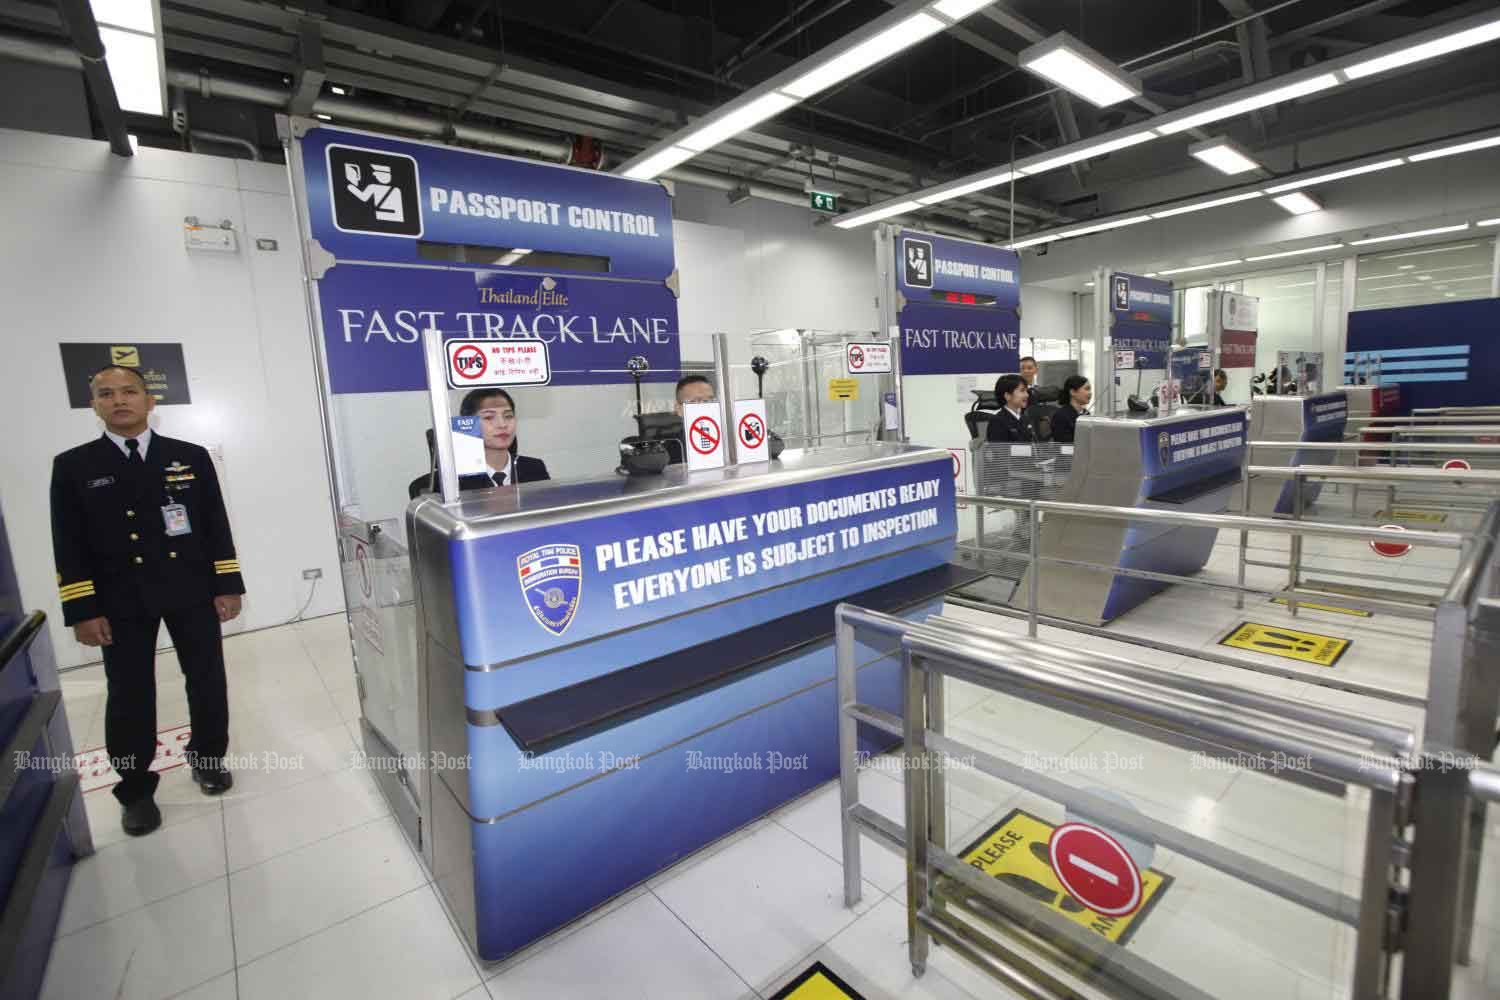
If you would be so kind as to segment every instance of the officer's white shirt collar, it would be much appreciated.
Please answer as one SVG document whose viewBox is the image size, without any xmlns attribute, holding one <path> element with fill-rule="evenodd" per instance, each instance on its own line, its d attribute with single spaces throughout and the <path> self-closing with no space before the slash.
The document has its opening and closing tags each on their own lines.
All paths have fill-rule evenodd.
<svg viewBox="0 0 1500 1000">
<path fill-rule="evenodd" d="M 507 464 L 503 470 L 486 469 L 488 474 L 495 485 L 514 485 L 514 458 L 507 452 Z M 504 475 L 503 480 L 497 477 L 502 471 Z"/>
<path fill-rule="evenodd" d="M 1014 409 L 1007 404 L 1005 407 L 1006 411 L 1012 415 L 1018 421 L 1022 419 L 1022 411 Z"/>
<path fill-rule="evenodd" d="M 149 427 L 134 439 L 139 443 L 139 454 L 144 461 L 153 435 Z M 128 459 L 130 453 L 126 443 L 127 438 L 107 430 L 105 434 Z"/>
</svg>

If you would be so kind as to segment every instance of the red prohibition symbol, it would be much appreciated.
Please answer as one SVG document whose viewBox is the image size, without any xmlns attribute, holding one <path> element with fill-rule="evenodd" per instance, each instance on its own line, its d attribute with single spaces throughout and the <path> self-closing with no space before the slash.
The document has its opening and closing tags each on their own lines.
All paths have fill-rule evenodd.
<svg viewBox="0 0 1500 1000">
<path fill-rule="evenodd" d="M 754 448 L 759 446 L 764 437 L 764 427 L 759 417 L 755 414 L 747 414 L 740 420 L 739 429 L 741 440 L 749 447 Z"/>
<path fill-rule="evenodd" d="M 702 455 L 710 455 L 720 444 L 720 430 L 716 422 L 709 417 L 704 416 L 696 419 L 690 427 L 689 440 L 694 450 Z"/>
<path fill-rule="evenodd" d="M 1100 830 L 1080 823 L 1067 823 L 1053 830 L 1048 846 L 1050 865 L 1066 891 L 1093 911 L 1102 915 L 1118 917 L 1133 913 L 1142 904 L 1143 888 L 1140 873 L 1133 859 L 1114 838 Z"/>
<path fill-rule="evenodd" d="M 465 345 L 460 347 L 454 352 L 453 365 L 456 375 L 460 378 L 471 380 L 482 377 L 487 369 L 487 360 L 483 352 L 479 347 L 472 345 Z"/>
<path fill-rule="evenodd" d="M 1371 540 L 1369 544 L 1372 550 L 1381 556 L 1393 558 L 1404 556 L 1411 550 L 1412 546 L 1404 543 L 1396 543 Z M 1406 530 L 1404 526 L 1391 524 L 1379 526 L 1385 529 Z"/>
<path fill-rule="evenodd" d="M 864 363 L 864 357 L 862 349 L 859 346 L 855 345 L 849 348 L 849 364 L 851 368 L 856 369 L 862 368 Z"/>
</svg>

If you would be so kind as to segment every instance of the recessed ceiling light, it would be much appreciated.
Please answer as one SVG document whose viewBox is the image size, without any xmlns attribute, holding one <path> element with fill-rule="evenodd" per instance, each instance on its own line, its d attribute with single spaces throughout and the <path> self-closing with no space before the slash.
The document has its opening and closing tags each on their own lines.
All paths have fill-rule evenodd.
<svg viewBox="0 0 1500 1000">
<path fill-rule="evenodd" d="M 1304 192 L 1299 191 L 1277 196 L 1273 199 L 1276 203 L 1287 211 L 1295 215 L 1301 215 L 1321 211 L 1323 206 L 1315 199 Z"/>
<path fill-rule="evenodd" d="M 1330 251 L 1343 248 L 1343 244 L 1338 242 L 1312 247 L 1263 255 L 1249 256 L 1244 259 L 1248 262 L 1255 262 L 1313 253 Z"/>
<path fill-rule="evenodd" d="M 1242 263 L 1242 259 L 1232 259 L 1217 262 L 1163 270 L 1157 273 L 1163 276 L 1224 267 Z"/>
<path fill-rule="evenodd" d="M 1414 269 L 1416 265 L 1407 264 L 1403 265 L 1399 265 L 1397 270 L 1405 270 Z"/>
<path fill-rule="evenodd" d="M 344 96 L 347 92 L 344 87 L 337 85 L 330 85 L 330 89 L 333 94 L 340 96 Z"/>
<path fill-rule="evenodd" d="M 1408 156 L 1407 159 L 1412 162 L 1420 162 L 1443 157 L 1500 146 L 1500 135 L 1497 135 L 1430 150 Z"/>
<path fill-rule="evenodd" d="M 1245 193 L 1219 198 L 1152 212 L 1152 217 L 1156 219 L 1162 219 L 1188 213 L 1262 197 L 1262 193 L 1258 191 Z"/>
<path fill-rule="evenodd" d="M 1225 136 L 1218 136 L 1189 147 L 1189 154 L 1225 174 L 1232 175 L 1259 169 L 1260 165 L 1244 150 Z"/>
<path fill-rule="evenodd" d="M 1351 241 L 1351 245 L 1359 246 L 1385 242 L 1467 230 L 1469 227 L 1468 223 L 1458 225 L 1442 227 Z"/>
<path fill-rule="evenodd" d="M 1336 180 L 1400 166 L 1406 161 L 1398 157 L 1369 164 L 1320 174 L 1266 188 L 1267 194 L 1275 194 L 1298 189 Z"/>
<path fill-rule="evenodd" d="M 1494 20 L 1426 42 L 1400 49 L 1391 53 L 1347 67 L 1342 71 L 1350 80 L 1357 79 L 1411 64 L 1465 48 L 1500 39 L 1500 16 Z"/>
<path fill-rule="evenodd" d="M 1143 89 L 1137 78 L 1121 70 L 1111 61 L 1065 32 L 1060 32 L 1023 50 L 1018 57 L 1020 67 L 1040 76 L 1099 107 L 1106 107 L 1139 95 Z"/>
<path fill-rule="evenodd" d="M 1315 93 L 1339 85 L 1338 79 L 1332 72 L 1314 76 L 1296 83 L 1270 89 L 1242 99 L 1230 101 L 1200 112 L 1157 126 L 1157 132 L 1164 136 L 1188 130 L 1201 125 L 1246 113 L 1263 107 Z"/>
<path fill-rule="evenodd" d="M 833 224 L 839 228 L 849 228 L 874 222 L 893 216 L 920 209 L 922 207 L 917 201 L 905 201 L 898 203 L 847 215 L 839 218 Z"/>
</svg>

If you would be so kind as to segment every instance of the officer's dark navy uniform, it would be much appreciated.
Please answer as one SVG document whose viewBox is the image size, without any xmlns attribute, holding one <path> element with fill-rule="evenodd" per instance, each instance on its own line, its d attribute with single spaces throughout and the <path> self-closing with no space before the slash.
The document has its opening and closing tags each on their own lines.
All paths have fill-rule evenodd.
<svg viewBox="0 0 1500 1000">
<path fill-rule="evenodd" d="M 156 745 L 155 649 L 160 623 L 165 622 L 186 680 L 192 730 L 189 761 L 205 762 L 206 780 L 194 769 L 205 791 L 223 790 L 229 780 L 220 763 L 228 744 L 228 712 L 221 629 L 213 598 L 245 592 L 220 488 L 210 456 L 203 447 L 147 431 L 129 440 L 109 433 L 55 457 L 51 485 L 52 534 L 64 620 L 70 627 L 101 616 L 108 619 L 112 642 L 102 647 L 107 683 L 106 746 L 121 778 L 113 793 L 125 806 L 153 794 L 159 778 L 149 771 Z"/>
</svg>

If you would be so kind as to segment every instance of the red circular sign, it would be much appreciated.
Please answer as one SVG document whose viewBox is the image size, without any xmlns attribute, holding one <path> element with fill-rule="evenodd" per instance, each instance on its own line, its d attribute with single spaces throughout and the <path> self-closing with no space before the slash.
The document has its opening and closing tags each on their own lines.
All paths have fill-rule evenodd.
<svg viewBox="0 0 1500 1000">
<path fill-rule="evenodd" d="M 748 413 L 741 418 L 739 425 L 740 440 L 749 448 L 759 448 L 764 439 L 765 435 L 763 422 L 758 414 Z"/>
<path fill-rule="evenodd" d="M 848 350 L 848 355 L 849 365 L 851 369 L 859 369 L 863 367 L 864 361 L 864 355 L 862 349 L 857 345 L 851 345 Z"/>
<path fill-rule="evenodd" d="M 696 419 L 690 427 L 688 437 L 693 450 L 702 455 L 709 455 L 718 448 L 720 441 L 720 430 L 718 424 L 709 417 L 703 416 Z"/>
<path fill-rule="evenodd" d="M 1382 556 L 1394 558 L 1403 556 L 1411 550 L 1412 546 L 1405 543 L 1384 542 L 1371 540 L 1369 544 L 1373 551 Z M 1405 526 L 1388 524 L 1379 526 L 1386 529 L 1406 530 Z"/>
<path fill-rule="evenodd" d="M 1054 830 L 1048 844 L 1049 859 L 1053 872 L 1069 894 L 1099 915 L 1119 917 L 1128 915 L 1139 908 L 1143 900 L 1142 880 L 1137 866 L 1126 850 L 1111 836 L 1093 827 L 1078 823 L 1065 823 Z"/>
<path fill-rule="evenodd" d="M 1445 471 L 1471 471 L 1471 466 L 1467 461 L 1460 459 L 1453 459 L 1446 462 L 1441 468 Z"/>
<path fill-rule="evenodd" d="M 479 347 L 470 344 L 463 345 L 456 349 L 453 355 L 452 366 L 456 377 L 472 381 L 483 376 L 487 369 L 487 360 L 483 352 Z"/>
</svg>

